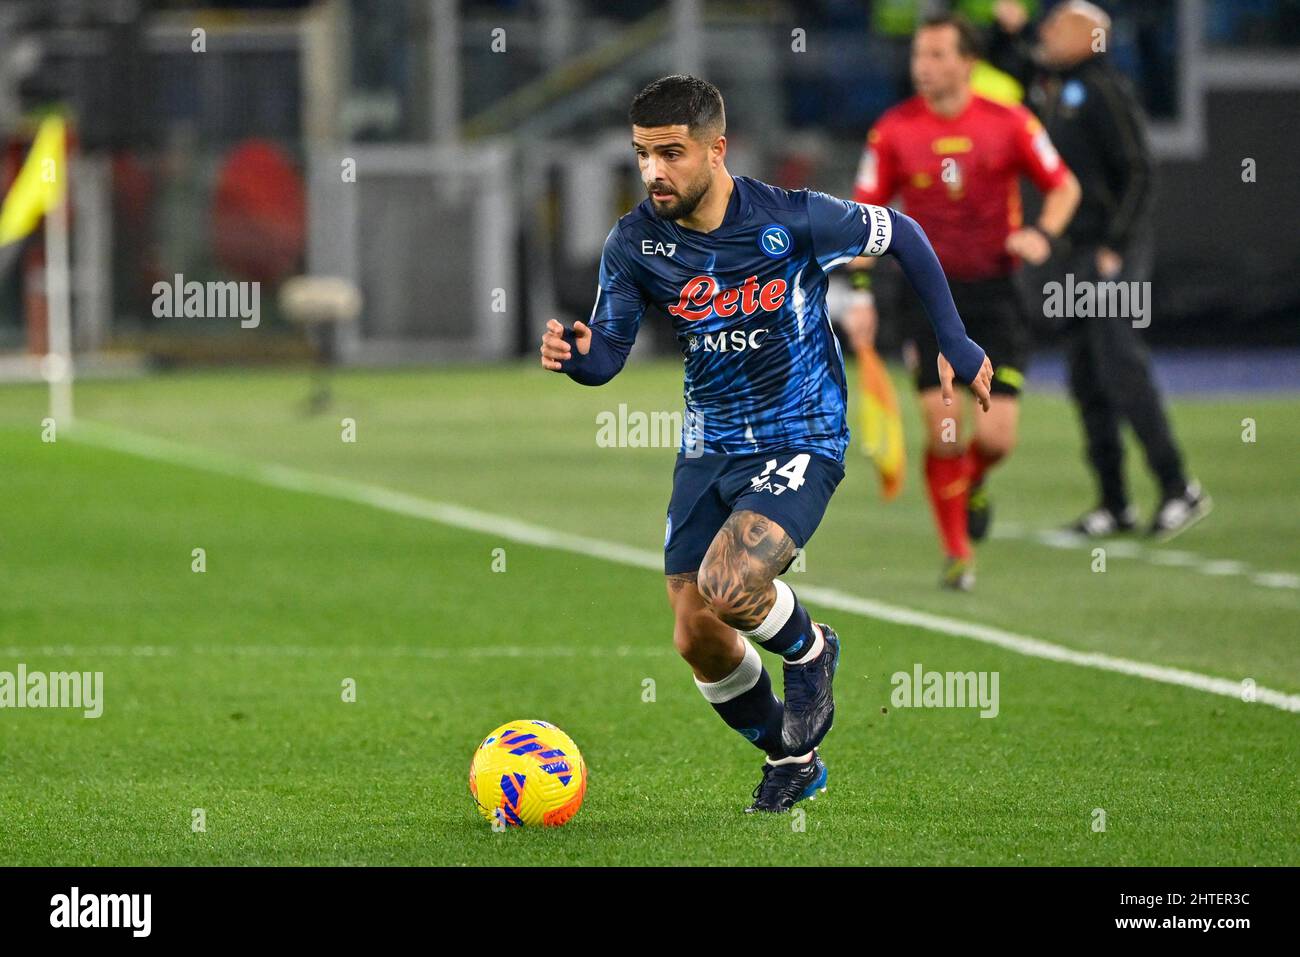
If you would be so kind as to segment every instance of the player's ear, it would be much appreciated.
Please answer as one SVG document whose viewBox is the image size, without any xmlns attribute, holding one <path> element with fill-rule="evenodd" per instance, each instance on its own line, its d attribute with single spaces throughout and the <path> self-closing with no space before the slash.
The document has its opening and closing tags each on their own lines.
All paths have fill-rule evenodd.
<svg viewBox="0 0 1300 957">
<path fill-rule="evenodd" d="M 710 148 L 711 160 L 714 166 L 721 165 L 725 159 L 727 143 L 725 134 L 720 134 L 716 139 Z"/>
</svg>

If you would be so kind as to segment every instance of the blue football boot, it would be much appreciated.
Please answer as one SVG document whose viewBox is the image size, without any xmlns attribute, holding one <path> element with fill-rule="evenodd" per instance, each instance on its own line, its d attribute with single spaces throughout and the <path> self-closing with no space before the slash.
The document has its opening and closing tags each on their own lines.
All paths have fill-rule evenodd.
<svg viewBox="0 0 1300 957">
<path fill-rule="evenodd" d="M 763 777 L 753 791 L 753 803 L 745 813 L 784 813 L 789 811 L 795 803 L 804 799 L 815 800 L 817 794 L 827 791 L 828 769 L 815 751 L 812 760 L 803 764 L 793 763 L 775 765 L 765 762 L 763 768 Z"/>
<path fill-rule="evenodd" d="M 782 740 L 786 753 L 792 755 L 806 754 L 818 746 L 831 728 L 834 715 L 832 680 L 839 661 L 840 646 L 836 632 L 827 625 L 818 624 L 824 640 L 824 648 L 817 658 L 806 664 L 784 663 L 784 689 L 785 695 Z"/>
</svg>

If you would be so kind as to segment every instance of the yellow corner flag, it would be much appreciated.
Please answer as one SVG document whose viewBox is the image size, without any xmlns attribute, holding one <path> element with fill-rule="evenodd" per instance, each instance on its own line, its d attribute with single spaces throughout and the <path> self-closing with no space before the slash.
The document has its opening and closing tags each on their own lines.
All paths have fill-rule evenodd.
<svg viewBox="0 0 1300 957">
<path fill-rule="evenodd" d="M 22 239 L 33 232 L 45 214 L 59 205 L 65 194 L 65 167 L 66 145 L 65 123 L 61 117 L 51 116 L 43 120 L 27 158 L 0 208 L 0 246 Z"/>
<path fill-rule="evenodd" d="M 862 449 L 873 461 L 880 477 L 882 497 L 887 501 L 894 499 L 902 489 L 906 463 L 903 429 L 896 393 L 884 362 L 873 348 L 858 351 L 861 390 L 863 403 L 861 417 L 863 436 Z"/>
</svg>

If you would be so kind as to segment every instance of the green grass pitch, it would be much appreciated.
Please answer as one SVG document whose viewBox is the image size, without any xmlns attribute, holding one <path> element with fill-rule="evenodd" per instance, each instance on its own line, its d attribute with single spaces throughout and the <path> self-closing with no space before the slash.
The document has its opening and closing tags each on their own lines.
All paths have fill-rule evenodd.
<svg viewBox="0 0 1300 957">
<path fill-rule="evenodd" d="M 655 572 L 108 448 L 65 429 L 54 443 L 41 442 L 42 388 L 0 388 L 0 669 L 103 671 L 105 714 L 91 721 L 69 711 L 0 709 L 0 864 L 1130 864 L 1300 865 L 1300 715 L 1203 691 L 1026 656 L 968 639 L 815 607 L 843 636 L 836 727 L 824 745 L 831 790 L 803 818 L 744 816 L 760 755 L 715 718 L 672 649 L 662 577 Z M 1015 459 L 992 477 L 997 537 L 981 548 L 979 590 L 966 597 L 937 591 L 938 552 L 916 474 L 916 417 L 908 400 L 909 483 L 900 501 L 883 506 L 857 449 L 802 571 L 789 579 L 1028 635 L 1061 645 L 1300 693 L 1300 592 L 1254 576 L 1300 574 L 1299 398 L 1273 395 L 1175 401 L 1171 409 L 1192 468 L 1217 501 L 1214 515 L 1167 548 L 1120 549 L 1097 574 L 1088 548 L 1051 547 L 1034 538 L 1091 503 L 1075 418 L 1062 396 L 1030 395 Z M 78 412 L 85 420 L 203 450 L 217 462 L 280 464 L 654 552 L 661 545 L 673 451 L 597 447 L 597 412 L 679 408 L 680 368 L 670 363 L 635 363 L 608 387 L 592 391 L 526 366 L 341 375 L 329 414 L 303 415 L 303 372 L 207 373 L 77 385 Z M 560 830 L 494 833 L 472 809 L 465 775 L 477 740 L 504 720 L 550 719 L 576 738 L 592 769 L 587 802 L 575 821 Z M 928 670 L 999 672 L 1001 713 L 890 707 L 890 675 L 920 663 Z M 1133 484 L 1146 510 L 1155 491 L 1134 461 Z M 356 419 L 356 443 L 340 441 L 341 418 Z M 191 572 L 191 551 L 205 548 L 207 572 Z M 1242 442 L 1242 419 L 1256 420 L 1257 442 Z M 357 702 L 342 702 L 341 684 L 356 681 Z M 206 831 L 191 830 L 195 808 L 204 809 Z M 504 549 L 506 571 L 492 571 L 496 548 Z"/>
</svg>

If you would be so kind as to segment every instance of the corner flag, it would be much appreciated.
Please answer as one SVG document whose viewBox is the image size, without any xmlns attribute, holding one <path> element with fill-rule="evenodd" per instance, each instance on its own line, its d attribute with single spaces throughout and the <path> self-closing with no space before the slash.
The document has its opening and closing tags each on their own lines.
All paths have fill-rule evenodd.
<svg viewBox="0 0 1300 957">
<path fill-rule="evenodd" d="M 72 422 L 72 348 L 70 271 L 68 235 L 69 217 L 67 198 L 67 141 L 65 121 L 60 116 L 49 116 L 42 121 L 28 156 L 0 206 L 0 252 L 18 249 L 13 244 L 33 233 L 43 218 L 47 220 L 44 234 L 48 345 L 41 366 L 42 374 L 49 384 L 50 416 L 63 426 Z"/>
<path fill-rule="evenodd" d="M 42 121 L 31 149 L 18 175 L 0 207 L 0 247 L 28 236 L 35 230 L 43 216 L 61 203 L 66 192 L 65 177 L 66 134 L 64 121 L 61 117 L 51 116 Z"/>
<path fill-rule="evenodd" d="M 861 420 L 863 434 L 862 447 L 875 466 L 880 478 L 882 496 L 887 502 L 896 497 L 902 489 L 905 470 L 905 450 L 902 424 L 897 397 L 884 362 L 873 348 L 858 353 L 862 401 Z"/>
</svg>

